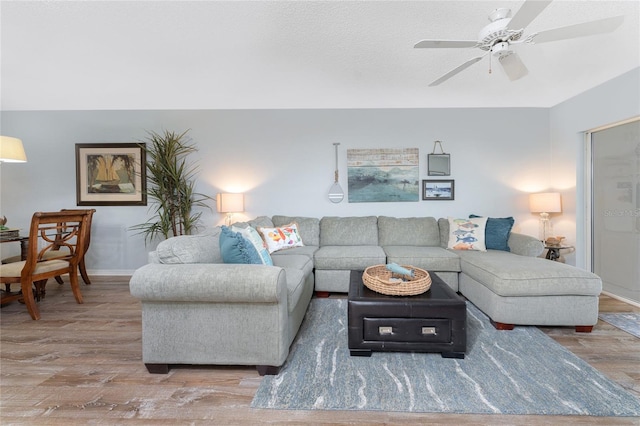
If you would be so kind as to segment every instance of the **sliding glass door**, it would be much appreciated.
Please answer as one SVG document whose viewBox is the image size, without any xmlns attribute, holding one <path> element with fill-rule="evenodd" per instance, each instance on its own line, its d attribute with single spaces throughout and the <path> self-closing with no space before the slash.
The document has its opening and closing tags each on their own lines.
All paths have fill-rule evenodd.
<svg viewBox="0 0 640 426">
<path fill-rule="evenodd" d="M 640 304 L 640 118 L 636 120 L 597 131 L 591 132 L 592 174 L 592 263 L 594 272 L 602 278 L 604 291 Z"/>
</svg>

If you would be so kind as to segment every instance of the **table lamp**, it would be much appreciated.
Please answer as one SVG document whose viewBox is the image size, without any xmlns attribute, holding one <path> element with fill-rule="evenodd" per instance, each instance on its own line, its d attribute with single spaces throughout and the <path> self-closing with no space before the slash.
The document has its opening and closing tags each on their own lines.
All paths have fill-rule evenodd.
<svg viewBox="0 0 640 426">
<path fill-rule="evenodd" d="M 22 141 L 18 138 L 6 136 L 0 136 L 0 162 L 14 162 L 19 163 L 26 162 L 27 158 L 23 146 Z"/>
<path fill-rule="evenodd" d="M 548 237 L 552 236 L 553 230 L 549 214 L 561 212 L 561 198 L 560 193 L 554 192 L 549 192 L 543 193 L 530 194 L 529 199 L 530 212 L 540 214 L 539 229 L 539 237 L 544 243 Z"/>
<path fill-rule="evenodd" d="M 219 193 L 217 197 L 217 208 L 218 212 L 222 213 L 226 213 L 225 224 L 230 227 L 233 213 L 244 212 L 244 195 L 241 193 Z"/>
</svg>

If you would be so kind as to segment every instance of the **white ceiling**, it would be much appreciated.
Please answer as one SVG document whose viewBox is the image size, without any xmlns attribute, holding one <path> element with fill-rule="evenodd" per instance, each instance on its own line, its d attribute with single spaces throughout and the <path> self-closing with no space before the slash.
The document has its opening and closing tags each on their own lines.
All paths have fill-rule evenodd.
<svg viewBox="0 0 640 426">
<path fill-rule="evenodd" d="M 625 22 L 614 33 L 536 45 L 518 45 L 517 51 L 529 70 L 529 75 L 511 83 L 496 62 L 490 75 L 488 57 L 438 87 L 426 87 L 431 81 L 480 53 L 473 49 L 413 49 L 414 44 L 424 38 L 476 39 L 480 29 L 488 23 L 487 14 L 498 7 L 511 8 L 515 14 L 523 1 L 87 1 L 1 1 L 0 6 L 1 32 L 1 108 L 7 110 L 162 109 L 339 108 L 506 107 L 549 107 L 640 66 L 640 1 L 554 1 L 527 27 L 527 33 L 624 14 Z"/>
</svg>

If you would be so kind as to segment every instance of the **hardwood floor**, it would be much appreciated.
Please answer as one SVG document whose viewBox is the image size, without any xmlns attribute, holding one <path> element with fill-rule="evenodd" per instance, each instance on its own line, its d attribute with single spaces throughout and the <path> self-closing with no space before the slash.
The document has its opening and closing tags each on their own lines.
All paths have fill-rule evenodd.
<svg viewBox="0 0 640 426">
<path fill-rule="evenodd" d="M 2 307 L 0 318 L 0 424 L 41 424 L 54 425 L 93 424 L 209 424 L 232 425 L 277 424 L 341 424 L 345 425 L 436 424 L 546 425 L 551 424 L 640 424 L 640 418 L 611 418 L 572 416 L 447 415 L 352 411 L 296 411 L 251 409 L 250 404 L 261 378 L 253 367 L 195 367 L 175 368 L 167 375 L 153 375 L 148 373 L 141 361 L 141 332 L 140 303 L 129 294 L 128 277 L 92 277 L 92 286 L 81 285 L 85 304 L 77 305 L 67 282 L 61 286 L 52 281 L 47 285 L 47 297 L 39 303 L 42 316 L 41 321 L 32 321 L 23 304 L 15 303 Z M 640 340 L 600 320 L 591 334 L 576 334 L 572 328 L 542 328 L 546 333 L 580 357 L 640 398 Z M 639 309 L 603 295 L 601 302 L 601 312 L 640 312 Z"/>
</svg>

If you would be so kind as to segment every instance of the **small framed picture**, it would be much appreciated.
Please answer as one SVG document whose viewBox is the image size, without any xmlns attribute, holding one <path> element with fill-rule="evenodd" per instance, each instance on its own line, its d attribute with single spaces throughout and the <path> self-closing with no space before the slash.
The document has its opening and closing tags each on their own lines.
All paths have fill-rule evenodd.
<svg viewBox="0 0 640 426">
<path fill-rule="evenodd" d="M 77 206 L 122 206 L 147 205 L 146 186 L 146 156 L 144 144 L 132 143 L 101 143 L 97 144 L 76 144 L 76 182 Z"/>
<path fill-rule="evenodd" d="M 422 200 L 454 200 L 454 192 L 455 187 L 454 184 L 454 180 L 423 180 L 423 193 Z"/>
</svg>

